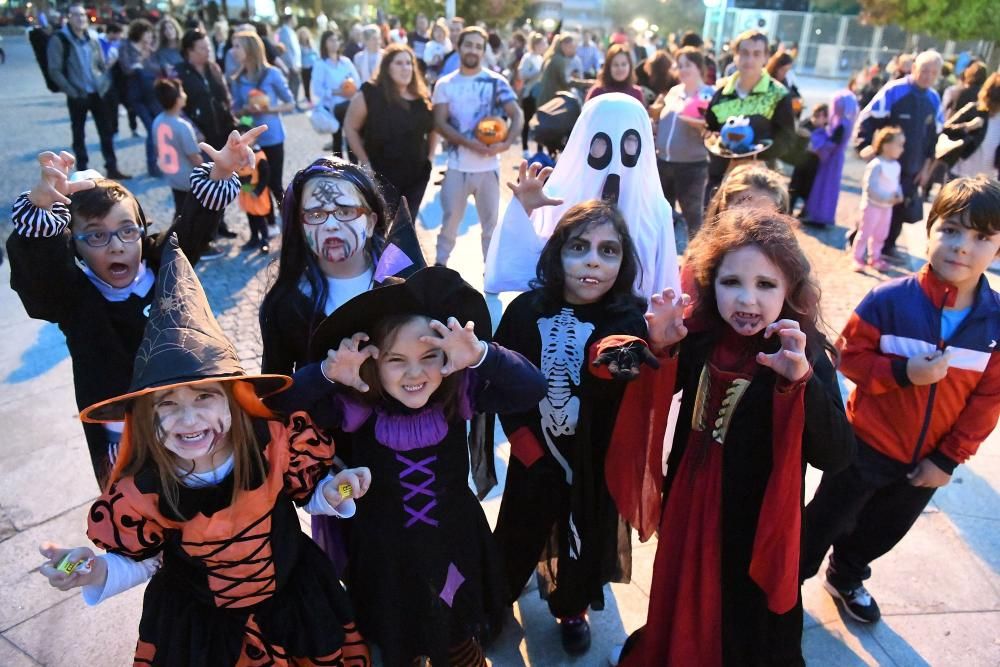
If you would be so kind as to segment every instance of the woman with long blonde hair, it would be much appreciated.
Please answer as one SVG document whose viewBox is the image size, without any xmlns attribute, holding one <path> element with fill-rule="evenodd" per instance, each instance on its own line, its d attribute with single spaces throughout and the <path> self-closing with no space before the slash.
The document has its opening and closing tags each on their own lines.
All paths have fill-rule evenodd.
<svg viewBox="0 0 1000 667">
<path fill-rule="evenodd" d="M 401 198 L 405 197 L 411 210 L 418 210 L 431 173 L 431 159 L 436 146 L 430 97 L 412 49 L 404 44 L 392 44 L 385 51 L 373 80 L 362 85 L 360 95 L 355 95 L 348 108 L 344 124 L 344 132 L 350 147 L 362 165 L 370 165 L 385 187 L 385 197 L 392 216 Z"/>
<path fill-rule="evenodd" d="M 265 55 L 264 43 L 255 31 L 241 31 L 234 34 L 231 51 L 238 67 L 230 82 L 234 114 L 238 117 L 250 117 L 252 127 L 267 125 L 267 130 L 259 137 L 258 144 L 267 157 L 270 168 L 268 184 L 279 205 L 284 191 L 282 182 L 283 176 L 285 130 L 279 114 L 294 110 L 294 99 L 284 76 L 279 69 L 268 64 Z"/>
</svg>

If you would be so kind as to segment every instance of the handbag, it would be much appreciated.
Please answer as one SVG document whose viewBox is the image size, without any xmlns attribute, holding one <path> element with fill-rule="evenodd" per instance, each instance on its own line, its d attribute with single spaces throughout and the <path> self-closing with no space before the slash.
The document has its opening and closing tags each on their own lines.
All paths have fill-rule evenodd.
<svg viewBox="0 0 1000 667">
<path fill-rule="evenodd" d="M 310 113 L 310 121 L 315 131 L 321 134 L 334 134 L 340 130 L 340 123 L 331 111 L 322 105 L 316 105 Z"/>
<path fill-rule="evenodd" d="M 950 166 L 954 166 L 962 156 L 963 150 L 970 137 L 966 136 L 957 139 L 953 139 L 948 136 L 946 132 L 941 132 L 937 138 L 935 146 L 935 159 L 943 161 Z M 971 102 L 952 115 L 947 121 L 945 125 L 947 130 L 947 127 L 958 123 L 960 118 L 962 118 L 975 108 L 977 104 L 976 102 Z"/>
</svg>

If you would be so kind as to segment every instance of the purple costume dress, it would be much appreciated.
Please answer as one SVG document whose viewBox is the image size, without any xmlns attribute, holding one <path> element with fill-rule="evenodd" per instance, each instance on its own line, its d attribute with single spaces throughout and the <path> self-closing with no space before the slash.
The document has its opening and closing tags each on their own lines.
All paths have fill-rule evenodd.
<svg viewBox="0 0 1000 667">
<path fill-rule="evenodd" d="M 830 225 L 835 224 L 837 206 L 840 194 L 842 173 L 844 168 L 846 148 L 852 136 L 854 123 L 858 113 L 858 105 L 854 94 L 848 90 L 843 90 L 835 94 L 832 105 L 832 112 L 827 126 L 813 131 L 810 142 L 810 150 L 819 156 L 819 165 L 815 179 L 806 204 L 809 222 Z"/>
</svg>

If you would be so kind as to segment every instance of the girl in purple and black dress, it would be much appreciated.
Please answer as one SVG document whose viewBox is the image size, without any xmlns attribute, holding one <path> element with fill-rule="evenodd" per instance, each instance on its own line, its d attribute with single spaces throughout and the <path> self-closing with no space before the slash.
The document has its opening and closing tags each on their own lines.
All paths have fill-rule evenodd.
<svg viewBox="0 0 1000 667">
<path fill-rule="evenodd" d="M 275 398 L 309 405 L 319 413 L 318 423 L 351 433 L 352 461 L 365 461 L 371 468 L 374 482 L 354 519 L 349 564 L 350 595 L 366 638 L 380 645 L 385 666 L 409 666 L 417 658 L 428 657 L 433 664 L 473 667 L 486 665 L 480 643 L 498 631 L 504 609 L 499 558 L 483 509 L 469 486 L 470 459 L 481 498 L 496 477 L 481 474 L 481 464 L 492 461 L 492 449 L 472 446 L 466 430 L 474 412 L 522 412 L 536 406 L 545 394 L 547 385 L 539 370 L 519 354 L 483 340 L 490 336 L 490 315 L 483 296 L 449 268 L 433 267 L 418 271 L 406 281 L 365 292 L 346 303 L 323 322 L 313 336 L 312 351 L 326 350 L 326 360 L 298 371 L 291 395 Z"/>
</svg>

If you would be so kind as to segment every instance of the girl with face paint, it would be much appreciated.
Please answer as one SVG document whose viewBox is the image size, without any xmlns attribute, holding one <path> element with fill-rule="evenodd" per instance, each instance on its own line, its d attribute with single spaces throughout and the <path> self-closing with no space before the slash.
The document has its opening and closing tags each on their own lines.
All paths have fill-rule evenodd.
<svg viewBox="0 0 1000 667">
<path fill-rule="evenodd" d="M 541 368 L 547 380 L 548 394 L 529 410 L 499 418 L 512 446 L 506 484 L 495 534 L 505 565 L 505 594 L 508 605 L 516 601 L 532 573 L 537 569 L 540 591 L 560 625 L 563 647 L 571 655 L 583 654 L 591 645 L 587 611 L 604 609 L 603 584 L 627 580 L 631 559 L 630 532 L 613 505 L 604 480 L 604 451 L 624 388 L 645 351 L 640 345 L 607 362 L 613 365 L 616 381 L 599 380 L 588 373 L 587 351 L 603 338 L 616 335 L 643 336 L 645 301 L 633 292 L 639 264 L 627 225 L 613 205 L 594 200 L 567 209 L 542 252 L 532 290 L 517 297 L 506 309 L 495 336 L 497 343 L 516 351 Z M 529 173 L 520 186 L 533 182 Z"/>
<path fill-rule="evenodd" d="M 106 553 L 98 557 L 88 548 L 65 549 L 46 544 L 41 572 L 58 589 L 83 587 L 84 600 L 93 605 L 147 580 L 135 662 L 175 667 L 210 667 L 243 664 L 251 643 L 261 655 L 284 655 L 293 664 L 370 664 L 370 654 L 356 629 L 348 597 L 321 550 L 301 531 L 293 500 L 309 510 L 343 518 L 352 516 L 371 484 L 371 473 L 363 467 L 327 474 L 334 457 L 334 440 L 296 405 L 283 416 L 270 411 L 260 399 L 290 386 L 287 375 L 247 375 L 212 313 L 197 277 L 173 238 L 167 245 L 152 307 L 128 392 L 83 409 L 80 418 L 92 422 L 125 421 L 120 453 L 106 489 L 89 510 L 88 538 Z"/>
</svg>

